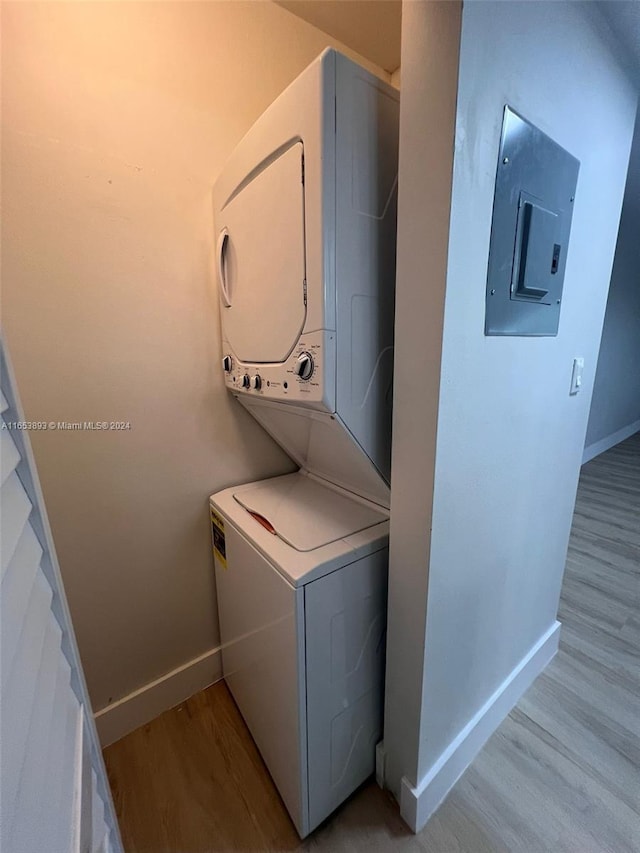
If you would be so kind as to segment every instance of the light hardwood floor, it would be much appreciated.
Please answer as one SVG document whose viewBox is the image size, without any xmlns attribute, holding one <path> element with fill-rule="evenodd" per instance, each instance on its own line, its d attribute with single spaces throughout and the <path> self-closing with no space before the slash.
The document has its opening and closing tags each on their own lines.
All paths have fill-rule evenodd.
<svg viewBox="0 0 640 853">
<path fill-rule="evenodd" d="M 106 749 L 105 756 L 127 853 L 218 853 L 301 850 L 334 853 L 477 853 L 505 851 L 594 853 L 640 851 L 640 433 L 583 466 L 559 611 L 563 626 L 559 653 L 499 728 L 420 835 L 409 834 L 391 797 L 369 782 L 305 842 L 300 842 L 225 685 L 220 682 Z"/>
</svg>

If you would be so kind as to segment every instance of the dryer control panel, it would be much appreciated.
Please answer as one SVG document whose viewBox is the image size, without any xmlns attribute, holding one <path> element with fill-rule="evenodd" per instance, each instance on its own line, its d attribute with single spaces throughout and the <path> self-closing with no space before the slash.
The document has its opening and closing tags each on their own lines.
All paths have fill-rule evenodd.
<svg viewBox="0 0 640 853">
<path fill-rule="evenodd" d="M 222 368 L 224 372 L 226 387 L 236 395 L 246 394 L 276 401 L 289 402 L 329 412 L 335 411 L 335 332 L 319 331 L 302 335 L 286 362 L 274 364 L 251 364 L 242 362 L 235 357 L 227 342 L 223 341 Z"/>
</svg>

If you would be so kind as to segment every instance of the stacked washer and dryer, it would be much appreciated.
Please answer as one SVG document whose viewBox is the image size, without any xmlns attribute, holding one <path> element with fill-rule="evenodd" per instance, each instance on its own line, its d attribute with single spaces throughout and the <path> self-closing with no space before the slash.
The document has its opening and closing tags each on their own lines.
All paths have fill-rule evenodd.
<svg viewBox="0 0 640 853">
<path fill-rule="evenodd" d="M 301 837 L 306 836 L 374 771 L 376 745 L 382 735 L 387 582 L 399 98 L 394 89 L 332 49 L 324 52 L 283 92 L 240 142 L 215 185 L 214 198 L 225 386 L 301 467 L 296 473 L 228 489 L 210 497 L 211 517 L 224 676 Z"/>
</svg>

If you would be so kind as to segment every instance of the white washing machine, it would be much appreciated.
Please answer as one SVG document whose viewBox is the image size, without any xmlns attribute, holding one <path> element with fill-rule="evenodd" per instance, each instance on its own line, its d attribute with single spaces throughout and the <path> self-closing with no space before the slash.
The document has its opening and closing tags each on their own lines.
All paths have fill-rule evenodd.
<svg viewBox="0 0 640 853">
<path fill-rule="evenodd" d="M 224 369 L 227 388 L 300 465 L 299 473 L 230 489 L 210 497 L 224 676 L 302 838 L 310 832 L 373 771 L 382 724 L 388 530 L 399 99 L 397 91 L 333 50 L 327 50 L 285 90 L 240 142 L 215 185 L 214 198 Z"/>
<path fill-rule="evenodd" d="M 305 837 L 374 771 L 376 746 L 382 731 L 388 544 L 388 518 L 375 504 L 357 501 L 309 474 L 294 474 L 226 490 L 210 499 L 224 676 L 301 837 Z"/>
</svg>

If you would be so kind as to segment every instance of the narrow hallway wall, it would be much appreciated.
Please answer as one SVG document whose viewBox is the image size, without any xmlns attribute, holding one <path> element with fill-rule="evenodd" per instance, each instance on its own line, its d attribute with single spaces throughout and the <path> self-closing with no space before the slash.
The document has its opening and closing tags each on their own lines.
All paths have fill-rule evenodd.
<svg viewBox="0 0 640 853">
<path fill-rule="evenodd" d="M 456 74 L 431 47 L 446 42 L 436 23 L 436 10 L 455 4 L 407 1 L 403 24 L 400 172 L 388 650 L 388 690 L 385 721 L 385 778 L 411 828 L 420 829 L 486 740 L 555 652 L 559 636 L 557 614 L 608 286 L 610 279 L 636 111 L 636 90 L 601 33 L 589 4 L 542 2 L 472 2 L 463 4 L 456 114 L 450 227 L 441 233 L 449 202 L 423 190 L 450 180 L 450 160 L 435 145 L 450 133 L 450 122 L 433 120 L 443 86 L 449 91 Z M 484 331 L 487 270 L 499 142 L 506 103 L 581 161 L 557 337 L 486 337 Z M 580 395 L 569 395 L 573 358 L 584 357 L 584 386 Z M 446 268 L 433 236 L 448 250 Z M 449 56 L 457 50 L 455 41 L 446 43 Z"/>
<path fill-rule="evenodd" d="M 583 457 L 583 461 L 587 461 L 640 429 L 640 119 L 637 119 L 621 219 L 601 341 Z"/>
</svg>

